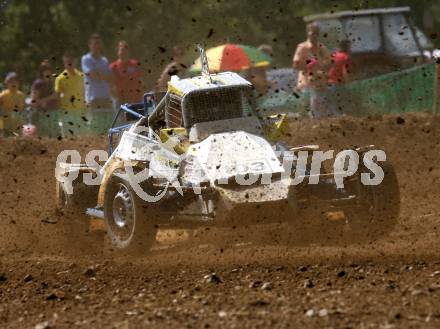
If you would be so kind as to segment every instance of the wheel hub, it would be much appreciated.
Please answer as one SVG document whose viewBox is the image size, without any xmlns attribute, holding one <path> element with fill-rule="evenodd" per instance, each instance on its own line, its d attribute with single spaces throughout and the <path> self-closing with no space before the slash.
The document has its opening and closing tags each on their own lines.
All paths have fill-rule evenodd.
<svg viewBox="0 0 440 329">
<path fill-rule="evenodd" d="M 133 228 L 134 222 L 134 208 L 133 201 L 127 187 L 120 183 L 118 192 L 115 195 L 113 199 L 113 222 L 114 232 L 119 238 L 124 239 L 128 237 L 131 233 Z"/>
</svg>

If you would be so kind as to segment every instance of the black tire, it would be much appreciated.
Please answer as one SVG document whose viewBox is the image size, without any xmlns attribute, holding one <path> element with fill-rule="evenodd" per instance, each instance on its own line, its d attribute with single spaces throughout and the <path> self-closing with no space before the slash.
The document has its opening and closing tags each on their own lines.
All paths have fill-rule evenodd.
<svg viewBox="0 0 440 329">
<path fill-rule="evenodd" d="M 157 227 L 156 223 L 158 212 L 153 204 L 149 204 L 138 197 L 127 179 L 121 173 L 115 173 L 111 178 L 104 197 L 104 210 L 105 224 L 107 232 L 107 237 L 114 252 L 126 255 L 139 255 L 148 253 L 156 240 Z"/>
<path fill-rule="evenodd" d="M 295 215 L 297 211 L 296 195 L 296 191 L 292 188 L 287 199 L 284 203 L 279 205 L 281 213 L 275 212 L 279 209 L 276 209 L 271 213 L 255 222 L 251 222 L 244 225 L 240 223 L 244 217 L 253 213 L 232 213 L 228 215 L 236 221 L 225 227 L 214 227 L 207 229 L 198 230 L 195 235 L 201 241 L 206 241 L 217 246 L 222 249 L 230 248 L 237 244 L 244 245 L 249 244 L 262 246 L 291 244 L 294 239 L 294 234 L 296 231 L 293 227 L 293 223 L 296 223 Z M 223 206 L 221 202 L 216 206 L 219 218 L 214 220 L 226 220 L 221 218 Z M 260 211 L 260 206 L 256 205 L 253 211 L 257 212 Z M 276 216 L 279 221 L 274 220 L 271 215 Z"/>
<path fill-rule="evenodd" d="M 301 208 L 298 209 L 297 220 L 289 222 L 289 229 L 285 232 L 289 234 L 289 239 L 285 240 L 287 245 L 302 246 L 306 246 L 311 244 L 332 245 L 340 243 L 345 233 L 344 223 L 337 221 L 329 221 L 327 214 L 318 207 L 313 205 L 311 205 L 305 209 Z"/>
<path fill-rule="evenodd" d="M 357 183 L 347 188 L 352 188 L 358 195 L 360 202 L 351 208 L 345 208 L 329 214 L 318 207 L 311 205 L 304 209 L 299 209 L 300 220 L 293 225 L 294 234 L 298 239 L 294 242 L 300 245 L 305 245 L 313 243 L 324 245 L 342 245 L 372 242 L 390 233 L 397 223 L 400 210 L 400 196 L 398 182 L 394 169 L 391 164 L 385 163 L 382 167 L 384 171 L 384 178 L 381 184 L 374 186 L 367 186 L 362 184 L 360 174 Z"/>
<path fill-rule="evenodd" d="M 66 244 L 66 251 L 74 253 L 82 253 L 91 254 L 102 248 L 102 236 L 91 236 L 90 229 L 91 218 L 85 212 L 87 208 L 95 206 L 96 200 L 96 188 L 92 187 L 87 187 L 79 185 L 74 185 L 73 190 L 73 194 L 68 194 L 65 189 L 63 183 L 57 182 L 56 189 L 57 207 L 57 211 L 60 216 L 61 228 Z"/>
<path fill-rule="evenodd" d="M 390 233 L 394 228 L 398 221 L 400 210 L 400 192 L 397 177 L 394 169 L 391 164 L 386 163 L 381 166 L 384 172 L 384 178 L 380 185 L 368 186 L 361 184 L 361 208 L 350 211 L 346 211 L 346 216 L 350 226 L 350 232 L 351 237 L 359 241 L 373 241 Z"/>
</svg>

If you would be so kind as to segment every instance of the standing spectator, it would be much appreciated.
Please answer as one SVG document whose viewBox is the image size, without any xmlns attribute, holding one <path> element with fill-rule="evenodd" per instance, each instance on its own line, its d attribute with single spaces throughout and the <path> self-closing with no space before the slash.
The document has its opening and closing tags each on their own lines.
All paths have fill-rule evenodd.
<svg viewBox="0 0 440 329">
<path fill-rule="evenodd" d="M 64 71 L 60 74 L 59 74 L 55 80 L 55 92 L 59 95 L 60 103 L 60 108 L 63 110 L 85 110 L 84 89 L 84 74 L 75 67 L 76 65 L 74 56 L 70 52 L 65 52 L 62 58 L 64 67 Z"/>
<path fill-rule="evenodd" d="M 339 84 L 348 82 L 349 78 L 349 74 L 352 67 L 352 63 L 351 59 L 350 52 L 351 45 L 349 40 L 342 40 L 339 45 L 339 49 L 332 55 L 332 64 L 329 70 L 328 75 L 328 84 Z"/>
<path fill-rule="evenodd" d="M 255 90 L 257 98 L 263 96 L 267 94 L 269 90 L 271 85 L 269 81 L 267 79 L 266 71 L 266 67 L 253 67 L 249 69 L 248 69 L 246 77 L 252 84 Z"/>
<path fill-rule="evenodd" d="M 342 40 L 339 45 L 339 49 L 332 55 L 332 64 L 328 73 L 328 84 L 329 106 L 335 114 L 348 114 L 351 112 L 355 113 L 357 109 L 353 103 L 353 99 L 344 84 L 350 80 L 350 72 L 352 67 L 352 63 L 350 53 L 350 40 Z"/>
<path fill-rule="evenodd" d="M 248 74 L 249 81 L 252 83 L 257 92 L 259 96 L 267 94 L 272 91 L 273 84 L 269 81 L 267 77 L 267 73 L 269 69 L 274 69 L 274 66 L 268 65 L 267 66 L 253 67 L 250 68 Z M 273 49 L 271 45 L 265 44 L 260 44 L 257 49 L 267 55 L 273 60 Z"/>
<path fill-rule="evenodd" d="M 273 48 L 271 45 L 267 44 L 260 44 L 257 49 L 267 55 L 271 58 L 271 63 L 269 66 L 265 67 L 266 71 L 270 69 L 276 69 L 276 67 L 274 64 L 274 59 L 273 61 L 274 53 Z"/>
<path fill-rule="evenodd" d="M 187 67 L 184 63 L 184 56 L 185 54 L 184 49 L 176 45 L 173 49 L 173 53 L 172 62 L 167 65 L 161 75 L 157 82 L 156 89 L 159 92 L 166 92 L 168 87 L 168 82 L 173 75 L 178 75 L 187 71 Z"/>
<path fill-rule="evenodd" d="M 319 28 L 316 23 L 307 24 L 307 40 L 304 42 L 298 45 L 293 58 L 293 68 L 298 70 L 298 77 L 297 88 L 301 90 L 312 88 L 320 87 L 326 84 L 327 78 L 326 72 L 331 60 L 331 55 L 327 48 L 323 44 L 319 42 Z"/>
<path fill-rule="evenodd" d="M 143 80 L 144 74 L 139 61 L 135 59 L 130 59 L 130 52 L 128 44 L 125 40 L 118 43 L 117 53 L 118 59 L 110 64 L 110 68 L 112 75 L 113 86 L 114 106 L 115 111 L 119 110 L 120 105 L 126 103 L 141 103 L 143 98 L 143 93 L 145 89 Z"/>
<path fill-rule="evenodd" d="M 31 87 L 31 98 L 32 102 L 31 105 L 34 109 L 42 111 L 48 111 L 57 110 L 59 104 L 58 95 L 55 93 L 54 88 L 53 73 L 52 68 L 48 60 L 44 60 L 40 65 L 39 70 L 39 76 L 33 83 Z"/>
<path fill-rule="evenodd" d="M 90 52 L 84 55 L 81 60 L 82 70 L 85 75 L 85 98 L 87 105 L 91 110 L 102 109 L 106 110 L 111 109 L 112 105 L 110 93 L 110 89 L 111 77 L 107 58 L 102 55 L 103 43 L 99 34 L 92 34 L 89 39 L 89 43 L 88 44 Z"/>
<path fill-rule="evenodd" d="M 307 25 L 307 39 L 305 42 L 298 44 L 293 60 L 293 68 L 298 71 L 298 77 L 297 88 L 301 90 L 306 90 L 310 91 L 310 101 L 311 113 L 313 117 L 327 117 L 333 115 L 326 105 L 327 70 L 330 63 L 331 57 L 330 53 L 326 47 L 321 43 L 319 41 L 319 28 L 317 24 L 314 23 Z"/>
<path fill-rule="evenodd" d="M 4 83 L 7 88 L 0 93 L 0 130 L 3 130 L 5 136 L 11 135 L 13 131 L 18 131 L 20 127 L 21 121 L 18 116 L 23 113 L 25 105 L 25 96 L 23 92 L 19 90 L 19 80 L 17 75 L 15 72 L 11 72 L 6 75 Z"/>
</svg>

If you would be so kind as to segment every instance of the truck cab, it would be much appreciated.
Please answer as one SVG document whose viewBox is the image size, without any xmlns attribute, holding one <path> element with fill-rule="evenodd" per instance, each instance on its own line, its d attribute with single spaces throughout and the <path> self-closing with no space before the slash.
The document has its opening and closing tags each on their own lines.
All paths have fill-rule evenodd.
<svg viewBox="0 0 440 329">
<path fill-rule="evenodd" d="M 388 8 L 335 12 L 337 13 L 310 15 L 303 18 L 306 23 L 316 23 L 320 29 L 320 40 L 332 52 L 336 50 L 341 40 L 349 40 L 351 44 L 351 53 L 353 64 L 351 75 L 353 80 L 364 79 L 402 69 L 408 68 L 421 63 L 428 62 L 433 56 L 433 45 L 421 29 L 414 24 L 409 7 Z"/>
</svg>

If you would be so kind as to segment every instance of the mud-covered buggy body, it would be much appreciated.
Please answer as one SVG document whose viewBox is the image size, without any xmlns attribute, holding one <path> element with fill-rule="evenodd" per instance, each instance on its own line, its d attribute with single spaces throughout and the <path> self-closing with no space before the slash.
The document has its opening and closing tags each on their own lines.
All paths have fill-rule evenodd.
<svg viewBox="0 0 440 329">
<path fill-rule="evenodd" d="M 146 94 L 143 104 L 123 105 L 109 131 L 109 157 L 102 168 L 96 169 L 86 165 L 59 164 L 57 193 L 60 207 L 76 207 L 79 211 L 105 220 L 108 236 L 117 250 L 149 250 L 159 227 L 180 228 L 186 229 L 213 226 L 235 228 L 252 224 L 286 223 L 293 231 L 313 226 L 312 232 L 324 231 L 328 233 L 334 227 L 341 232 L 348 230 L 363 235 L 380 235 L 378 231 L 387 232 L 393 225 L 399 209 L 399 194 L 395 174 L 390 165 L 382 166 L 385 172 L 383 183 L 377 186 L 364 186 L 361 182 L 361 173 L 369 173 L 360 160 L 359 170 L 343 179 L 345 187 L 337 188 L 334 171 L 313 173 L 312 161 L 319 149 L 316 145 L 292 147 L 283 142 L 283 135 L 289 132 L 286 115 L 261 117 L 254 105 L 252 85 L 235 73 L 226 72 L 214 75 L 204 75 L 189 79 L 172 78 L 167 92 L 157 104 L 155 94 Z M 71 192 L 66 189 L 66 179 L 73 172 L 78 173 Z M 84 174 L 89 180 L 95 176 L 95 185 L 85 185 Z M 370 148 L 355 151 L 361 158 Z M 329 219 L 328 213 L 344 213 Z M 300 159 L 304 165 L 298 171 Z M 124 123 L 117 125 L 121 118 Z"/>
</svg>

